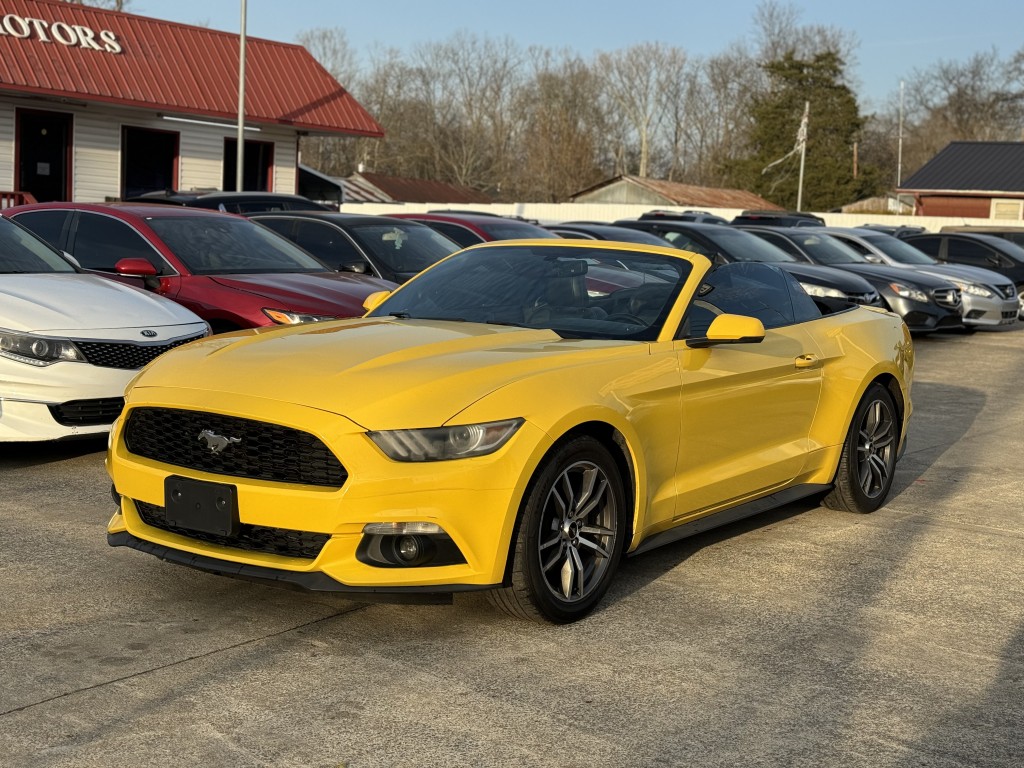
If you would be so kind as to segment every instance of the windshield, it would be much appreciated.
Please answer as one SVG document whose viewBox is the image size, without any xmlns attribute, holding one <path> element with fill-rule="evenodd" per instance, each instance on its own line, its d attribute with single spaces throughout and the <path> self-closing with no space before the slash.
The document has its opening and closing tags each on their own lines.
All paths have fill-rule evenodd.
<svg viewBox="0 0 1024 768">
<path fill-rule="evenodd" d="M 74 273 L 76 269 L 56 251 L 44 242 L 21 227 L 0 216 L 0 274 L 31 273 Z"/>
<path fill-rule="evenodd" d="M 211 216 L 185 216 L 147 217 L 147 223 L 192 273 L 197 275 L 314 272 L 327 272 L 324 265 L 279 235 L 246 219 L 229 216 Z"/>
<path fill-rule="evenodd" d="M 847 244 L 829 235 L 797 233 L 795 232 L 790 235 L 794 242 L 798 243 L 811 258 L 814 262 L 824 265 L 830 265 L 860 263 L 867 263 L 866 259 Z"/>
<path fill-rule="evenodd" d="M 519 239 L 537 239 L 541 238 L 554 239 L 560 239 L 559 235 L 543 228 L 529 223 L 495 217 L 495 221 L 475 221 L 476 226 L 485 232 L 494 240 Z"/>
<path fill-rule="evenodd" d="M 714 234 L 703 232 L 704 236 L 718 247 L 728 257 L 736 261 L 778 263 L 799 261 L 796 258 L 757 236 L 739 229 L 728 229 L 724 227 L 715 227 Z"/>
<path fill-rule="evenodd" d="M 351 225 L 347 230 L 357 242 L 393 272 L 413 274 L 423 270 L 459 249 L 459 245 L 427 226 L 410 223 L 393 223 L 379 224 Z"/>
<path fill-rule="evenodd" d="M 392 316 L 404 319 L 450 320 L 553 330 L 564 338 L 599 338 L 655 340 L 690 271 L 690 263 L 681 258 L 593 247 L 511 245 L 471 249 L 455 255 L 406 284 L 369 315 L 376 317 Z"/>
<path fill-rule="evenodd" d="M 872 235 L 863 237 L 863 240 L 888 256 L 898 263 L 904 264 L 933 265 L 939 263 L 935 259 L 902 240 L 891 236 Z"/>
</svg>

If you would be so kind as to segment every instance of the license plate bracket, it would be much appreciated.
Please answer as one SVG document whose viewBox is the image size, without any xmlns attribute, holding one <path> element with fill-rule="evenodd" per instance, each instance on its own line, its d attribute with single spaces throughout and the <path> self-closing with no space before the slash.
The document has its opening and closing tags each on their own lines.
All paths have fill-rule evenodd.
<svg viewBox="0 0 1024 768">
<path fill-rule="evenodd" d="M 234 485 L 196 480 L 174 475 L 165 478 L 165 511 L 167 522 L 172 526 L 198 532 L 228 537 L 237 537 L 240 527 L 237 496 L 237 490 Z"/>
</svg>

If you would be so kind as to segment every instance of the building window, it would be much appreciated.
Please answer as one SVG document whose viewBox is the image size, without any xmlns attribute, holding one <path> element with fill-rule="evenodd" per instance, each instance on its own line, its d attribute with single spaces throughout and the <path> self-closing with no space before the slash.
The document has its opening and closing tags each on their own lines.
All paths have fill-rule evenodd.
<svg viewBox="0 0 1024 768">
<path fill-rule="evenodd" d="M 177 184 L 180 133 L 175 132 L 124 126 L 122 130 L 122 150 L 121 197 L 127 199 L 155 191 L 176 190 Z"/>
<path fill-rule="evenodd" d="M 273 191 L 273 162 L 274 146 L 272 142 L 246 141 L 244 145 L 243 172 L 243 191 Z M 236 191 L 237 145 L 237 139 L 227 137 L 224 144 L 224 154 L 222 188 L 225 191 Z"/>
<path fill-rule="evenodd" d="M 990 218 L 1002 220 L 1021 220 L 1024 216 L 1024 200 L 1004 199 L 992 199 L 991 206 Z"/>
</svg>

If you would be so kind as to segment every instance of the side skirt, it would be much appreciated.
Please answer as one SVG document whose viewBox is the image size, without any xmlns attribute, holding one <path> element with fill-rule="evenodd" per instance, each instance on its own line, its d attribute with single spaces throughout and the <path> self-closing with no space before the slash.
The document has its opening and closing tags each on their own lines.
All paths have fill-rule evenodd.
<svg viewBox="0 0 1024 768">
<path fill-rule="evenodd" d="M 686 538 L 720 526 L 728 524 L 818 493 L 824 493 L 832 489 L 832 484 L 806 484 L 791 487 L 770 495 L 753 500 L 697 519 L 656 534 L 646 539 L 632 552 L 628 556 L 634 556 L 666 544 Z"/>
</svg>

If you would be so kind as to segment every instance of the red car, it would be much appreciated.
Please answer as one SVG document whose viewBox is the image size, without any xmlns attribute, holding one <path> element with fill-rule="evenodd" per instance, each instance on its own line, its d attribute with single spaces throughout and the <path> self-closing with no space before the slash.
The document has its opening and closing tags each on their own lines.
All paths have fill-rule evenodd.
<svg viewBox="0 0 1024 768">
<path fill-rule="evenodd" d="M 281 236 L 243 217 L 199 209 L 153 204 L 44 203 L 11 207 L 2 214 L 19 222 L 57 248 L 70 254 L 84 269 L 147 289 L 179 302 L 209 322 L 215 333 L 243 328 L 314 321 L 362 315 L 364 298 L 374 292 L 396 288 L 394 283 L 360 274 L 335 272 Z"/>
<path fill-rule="evenodd" d="M 396 218 L 403 218 L 413 220 L 429 226 L 457 243 L 464 248 L 483 242 L 498 240 L 519 239 L 559 238 L 559 236 L 537 225 L 522 220 L 491 214 L 450 211 L 438 211 L 426 213 L 395 213 L 387 215 Z"/>
</svg>

